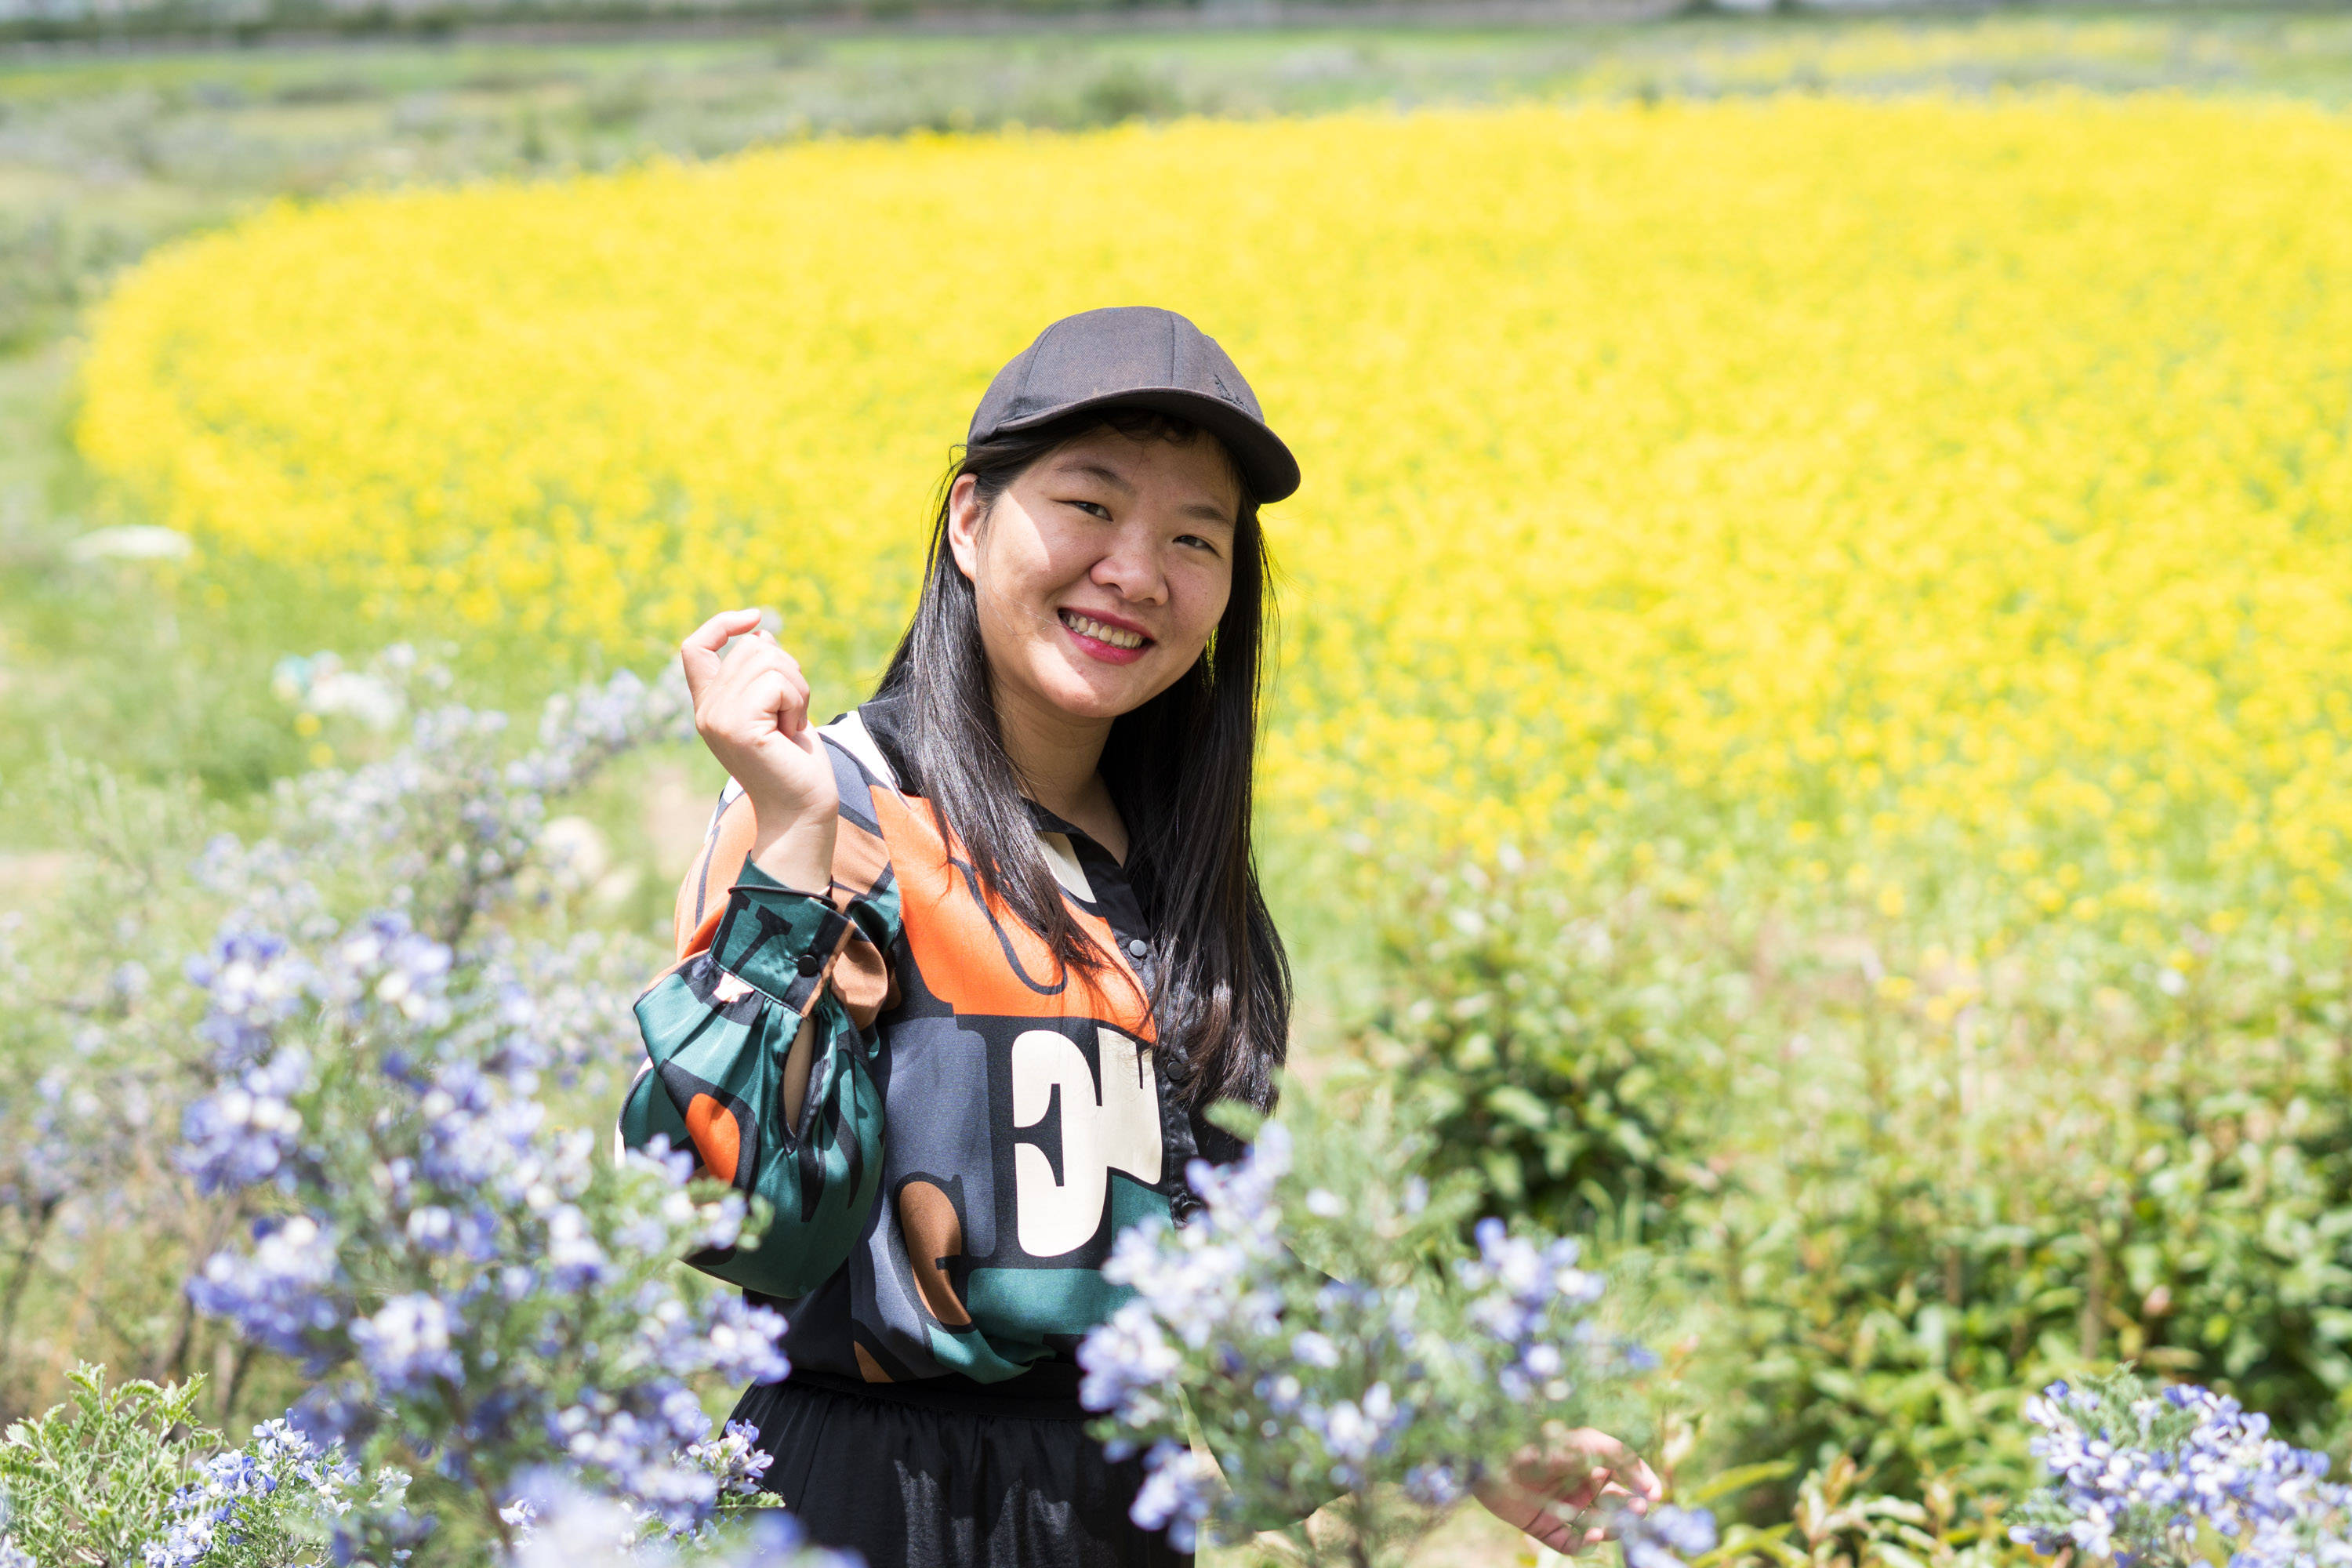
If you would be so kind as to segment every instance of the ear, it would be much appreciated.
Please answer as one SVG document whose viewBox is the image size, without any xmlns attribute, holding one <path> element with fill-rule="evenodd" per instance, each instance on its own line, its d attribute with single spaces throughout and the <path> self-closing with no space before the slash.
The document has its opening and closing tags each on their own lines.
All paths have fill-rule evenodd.
<svg viewBox="0 0 2352 1568">
<path fill-rule="evenodd" d="M 976 477 L 969 473 L 957 476 L 949 493 L 947 506 L 947 537 L 951 555 L 959 570 L 970 581 L 976 582 L 978 564 L 979 533 L 986 512 L 978 497 Z"/>
</svg>

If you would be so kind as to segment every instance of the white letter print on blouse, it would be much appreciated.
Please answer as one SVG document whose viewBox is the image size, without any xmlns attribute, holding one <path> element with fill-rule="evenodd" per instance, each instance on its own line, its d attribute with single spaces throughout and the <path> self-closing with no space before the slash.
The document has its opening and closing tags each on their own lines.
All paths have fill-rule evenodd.
<svg viewBox="0 0 2352 1568">
<path fill-rule="evenodd" d="M 1079 1046 L 1062 1034 L 1045 1030 L 1026 1030 L 1014 1040 L 1011 1053 L 1013 1120 L 1017 1129 L 1035 1126 L 1045 1119 L 1060 1089 L 1061 1182 L 1045 1149 L 1024 1142 L 1014 1148 L 1018 1242 L 1024 1252 L 1040 1259 L 1069 1252 L 1093 1238 L 1102 1224 L 1109 1172 L 1118 1170 L 1150 1186 L 1161 1179 L 1162 1148 L 1156 1077 L 1150 1048 L 1111 1028 L 1097 1026 L 1100 1092 Z"/>
</svg>

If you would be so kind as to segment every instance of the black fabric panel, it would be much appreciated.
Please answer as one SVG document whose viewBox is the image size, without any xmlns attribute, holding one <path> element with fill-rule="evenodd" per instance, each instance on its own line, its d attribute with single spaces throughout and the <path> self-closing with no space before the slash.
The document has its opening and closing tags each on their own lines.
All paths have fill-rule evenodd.
<svg viewBox="0 0 2352 1568">
<path fill-rule="evenodd" d="M 731 1417 L 757 1425 L 760 1447 L 774 1458 L 765 1479 L 820 1544 L 858 1552 L 870 1568 L 1192 1568 L 1192 1555 L 1172 1550 L 1162 1532 L 1140 1531 L 1127 1515 L 1143 1476 L 1139 1457 L 1113 1464 L 1078 1420 L 1066 1415 L 973 1414 L 789 1382 L 748 1389 Z"/>
</svg>

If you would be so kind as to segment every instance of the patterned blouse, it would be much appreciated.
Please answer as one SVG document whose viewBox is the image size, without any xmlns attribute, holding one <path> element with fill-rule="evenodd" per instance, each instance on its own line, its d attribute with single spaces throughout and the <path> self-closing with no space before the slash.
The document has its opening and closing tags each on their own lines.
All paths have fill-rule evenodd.
<svg viewBox="0 0 2352 1568">
<path fill-rule="evenodd" d="M 720 797 L 700 860 L 680 889 L 676 926 L 679 962 L 646 990 L 635 1007 L 649 1058 L 625 1100 L 620 1133 L 634 1147 L 662 1135 L 696 1154 L 704 1172 L 768 1203 L 773 1216 L 759 1244 L 690 1259 L 788 1316 L 784 1347 L 799 1375 L 895 1383 L 945 1378 L 940 1394 L 986 1383 L 990 1394 L 1067 1398 L 1076 1391 L 1075 1344 L 1126 1297 L 1099 1272 L 1119 1229 L 1191 1205 L 1184 1169 L 1201 1142 L 1223 1146 L 1223 1135 L 1195 1121 L 1154 1067 L 1150 945 L 1139 903 L 1118 862 L 1083 832 L 1032 803 L 1040 842 L 1076 924 L 1108 958 L 1100 974 L 1059 973 L 1044 940 L 985 900 L 961 846 L 940 834 L 927 802 L 904 791 L 892 700 L 883 698 L 821 728 L 839 783 L 840 816 L 831 889 L 823 897 L 789 890 L 747 860 L 754 832 L 751 806 L 731 782 Z M 782 1084 L 786 1058 L 803 1017 L 814 1018 L 814 1056 L 797 1125 L 786 1121 Z"/>
</svg>

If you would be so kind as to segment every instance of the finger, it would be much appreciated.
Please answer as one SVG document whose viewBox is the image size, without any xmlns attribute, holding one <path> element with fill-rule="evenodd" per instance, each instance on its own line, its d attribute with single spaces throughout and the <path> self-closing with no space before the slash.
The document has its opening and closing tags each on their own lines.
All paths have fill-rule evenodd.
<svg viewBox="0 0 2352 1568">
<path fill-rule="evenodd" d="M 1523 1528 L 1528 1533 L 1555 1535 L 1564 1540 L 1571 1538 L 1580 1531 L 1589 1510 L 1587 1505 L 1577 1498 L 1529 1493 L 1524 1497 L 1528 1519 Z"/>
<path fill-rule="evenodd" d="M 797 738 L 807 726 L 810 692 L 807 684 L 795 674 L 785 675 L 778 700 L 771 710 L 774 713 L 779 731 L 789 738 Z"/>
<path fill-rule="evenodd" d="M 783 671 L 771 668 L 761 672 L 744 688 L 740 711 L 759 721 L 753 728 L 772 727 L 790 738 L 805 725 L 809 691 L 804 682 Z"/>
<path fill-rule="evenodd" d="M 720 650 L 721 658 L 730 659 L 748 650 L 761 648 L 774 648 L 782 647 L 771 625 L 777 620 L 771 611 L 761 611 L 761 622 L 732 637 Z"/>
<path fill-rule="evenodd" d="M 681 644 L 681 659 L 690 695 L 698 700 L 701 691 L 720 667 L 719 650 L 730 638 L 759 624 L 761 611 L 747 608 L 718 613 L 704 623 Z"/>
<path fill-rule="evenodd" d="M 1556 1551 L 1567 1551 L 1567 1543 L 1576 1536 L 1575 1521 L 1547 1508 L 1532 1510 L 1525 1518 L 1514 1521 L 1521 1532 Z"/>
<path fill-rule="evenodd" d="M 754 700 L 750 694 L 757 692 L 762 703 L 779 681 L 800 693 L 804 701 L 810 689 L 805 677 L 794 660 L 771 648 L 754 647 L 740 659 L 730 659 L 712 690 L 716 699 L 737 705 Z"/>
<path fill-rule="evenodd" d="M 1588 1523 L 1587 1514 L 1581 1510 L 1564 1517 L 1554 1516 L 1546 1520 L 1541 1529 L 1528 1531 L 1552 1551 L 1569 1555 L 1577 1555 L 1589 1551 L 1606 1538 L 1605 1527 Z"/>
<path fill-rule="evenodd" d="M 784 668 L 798 673 L 801 668 L 793 656 L 764 633 L 739 637 L 722 652 L 726 669 L 739 673 L 765 668 Z"/>
<path fill-rule="evenodd" d="M 725 707 L 740 707 L 746 694 L 763 678 L 780 674 L 793 680 L 802 679 L 798 665 L 774 646 L 756 641 L 746 641 L 726 658 L 712 683 L 706 689 L 714 703 Z"/>
<path fill-rule="evenodd" d="M 758 626 L 761 613 L 752 607 L 719 612 L 711 616 L 687 638 L 684 646 L 715 653 L 729 641 Z"/>
</svg>

